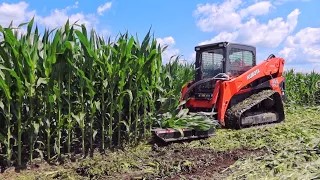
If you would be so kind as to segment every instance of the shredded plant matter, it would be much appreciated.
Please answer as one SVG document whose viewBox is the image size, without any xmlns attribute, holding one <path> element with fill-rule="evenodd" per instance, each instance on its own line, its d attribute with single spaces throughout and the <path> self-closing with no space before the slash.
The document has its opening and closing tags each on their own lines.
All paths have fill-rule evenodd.
<svg viewBox="0 0 320 180">
<path fill-rule="evenodd" d="M 218 129 L 215 136 L 207 139 L 194 141 L 186 143 L 176 143 L 161 147 L 155 147 L 150 144 L 143 143 L 135 147 L 127 147 L 122 151 L 106 151 L 105 155 L 96 152 L 93 158 L 71 158 L 73 161 L 66 159 L 63 164 L 52 166 L 38 162 L 37 166 L 33 165 L 29 170 L 25 170 L 17 173 L 9 169 L 2 174 L 3 179 L 9 178 L 16 179 L 126 179 L 219 179 L 315 179 L 319 177 L 320 159 L 320 133 L 320 119 L 318 107 L 312 108 L 308 107 L 302 108 L 287 107 L 286 116 L 286 121 L 276 125 L 250 128 L 240 130 Z"/>
<path fill-rule="evenodd" d="M 189 128 L 194 129 L 200 131 L 206 131 L 219 125 L 218 122 L 212 119 L 212 115 L 208 113 L 201 112 L 195 113 L 191 112 L 190 113 L 188 109 L 181 109 L 177 114 L 168 112 L 169 113 L 162 114 L 158 117 L 160 121 L 160 127 L 165 128 L 170 128 L 178 130 L 180 130 L 183 128 Z"/>
</svg>

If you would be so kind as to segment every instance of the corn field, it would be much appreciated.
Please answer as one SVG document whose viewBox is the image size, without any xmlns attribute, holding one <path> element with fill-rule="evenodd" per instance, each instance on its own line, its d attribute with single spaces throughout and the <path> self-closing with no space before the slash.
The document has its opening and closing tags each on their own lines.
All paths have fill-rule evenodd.
<svg viewBox="0 0 320 180">
<path fill-rule="evenodd" d="M 185 83 L 193 78 L 193 65 L 179 63 L 179 57 L 176 57 L 170 64 L 163 64 L 161 54 L 167 48 L 159 45 L 149 30 L 140 43 L 138 36 L 133 36 L 128 33 L 119 34 L 113 42 L 109 38 L 105 39 L 93 30 L 88 30 L 84 25 L 70 24 L 68 20 L 63 27 L 55 30 L 46 29 L 41 35 L 33 19 L 29 22 L 18 27 L 28 26 L 25 34 L 19 35 L 12 26 L 5 28 L 0 26 L 0 77 L 0 142 L 1 164 L 21 166 L 25 162 L 31 161 L 36 157 L 40 157 L 49 161 L 60 157 L 65 154 L 75 153 L 92 154 L 96 148 L 103 150 L 127 143 L 136 142 L 150 132 L 151 127 L 157 123 L 155 115 L 174 109 L 178 104 L 179 95 L 181 88 Z M 287 81 L 286 85 L 289 103 L 303 105 L 314 105 L 319 103 L 319 88 L 316 83 L 320 81 L 320 75 L 315 73 L 307 75 L 299 74 L 290 71 L 285 74 Z"/>
<path fill-rule="evenodd" d="M 311 106 L 318 105 L 320 104 L 320 74 L 313 71 L 310 73 L 302 73 L 294 72 L 294 70 L 290 70 L 290 71 L 285 72 L 284 75 L 286 79 L 286 91 L 289 105 Z"/>
<path fill-rule="evenodd" d="M 180 65 L 177 58 L 171 64 L 163 65 L 161 53 L 167 47 L 160 47 L 149 31 L 140 44 L 138 37 L 129 36 L 128 32 L 124 34 L 119 34 L 114 43 L 109 39 L 105 40 L 92 29 L 89 33 L 84 25 L 69 24 L 69 20 L 62 28 L 52 31 L 46 29 L 41 37 L 33 19 L 27 24 L 27 32 L 19 37 L 12 27 L 5 28 L 0 27 L 2 37 L 0 53 L 0 90 L 1 126 L 0 133 L 1 146 L 0 150 L 3 158 L 8 164 L 15 163 L 19 166 L 25 161 L 32 160 L 35 156 L 51 160 L 59 157 L 63 154 L 80 151 L 82 153 L 92 152 L 96 147 L 102 150 L 127 142 L 136 141 L 148 132 L 153 124 L 153 115 L 160 111 L 166 111 L 175 106 L 178 101 L 172 101 L 180 91 L 179 88 L 192 76 L 192 67 L 187 67 L 184 71 L 180 69 L 190 65 Z"/>
</svg>

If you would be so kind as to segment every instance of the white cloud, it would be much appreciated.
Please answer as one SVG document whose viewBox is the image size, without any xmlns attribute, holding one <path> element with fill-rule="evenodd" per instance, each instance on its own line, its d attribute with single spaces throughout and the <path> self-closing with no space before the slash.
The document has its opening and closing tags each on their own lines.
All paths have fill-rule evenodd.
<svg viewBox="0 0 320 180">
<path fill-rule="evenodd" d="M 200 44 L 209 43 L 220 41 L 235 41 L 267 48 L 274 48 L 280 45 L 286 37 L 292 33 L 298 22 L 298 17 L 300 13 L 299 9 L 295 9 L 288 15 L 286 19 L 280 17 L 272 19 L 265 23 L 260 22 L 255 18 L 256 16 L 268 14 L 271 8 L 273 7 L 270 1 L 259 1 L 246 7 L 240 7 L 241 0 L 227 0 L 220 5 L 214 4 L 198 5 L 195 13 L 197 16 L 197 25 L 201 30 L 206 32 L 211 31 L 216 31 L 218 34 L 214 37 L 212 39 L 201 42 Z M 231 17 L 237 17 L 234 19 L 228 20 Z"/>
<path fill-rule="evenodd" d="M 216 31 L 216 32 L 228 30 L 234 30 L 238 28 L 242 23 L 242 19 L 248 16 L 255 16 L 267 14 L 272 6 L 271 1 L 261 1 L 251 5 L 246 8 L 241 9 L 240 6 L 243 2 L 240 0 L 226 0 L 221 4 L 214 3 L 212 4 L 208 3 L 204 5 L 202 4 L 197 5 L 197 9 L 193 12 L 197 19 L 197 25 L 202 31 L 209 32 Z"/>
<path fill-rule="evenodd" d="M 241 0 L 227 0 L 223 3 L 219 5 L 215 3 L 213 4 L 208 3 L 204 5 L 200 3 L 197 7 L 197 10 L 195 10 L 194 14 L 197 18 L 197 25 L 202 31 L 209 32 L 214 31 L 229 30 L 233 30 L 237 28 L 241 23 L 241 19 L 240 14 L 234 11 L 238 8 L 241 3 Z"/>
<path fill-rule="evenodd" d="M 69 15 L 63 10 L 54 9 L 56 10 L 52 11 L 50 15 L 48 16 L 43 17 L 39 17 L 40 22 L 47 27 L 51 29 L 64 25 L 69 18 L 70 24 L 77 22 L 77 24 L 84 24 L 87 26 L 92 26 L 92 22 L 91 20 L 95 21 L 95 17 L 92 15 L 85 15 L 81 13 L 78 13 Z"/>
<path fill-rule="evenodd" d="M 269 1 L 260 1 L 262 2 L 258 2 L 244 9 L 240 10 L 240 13 L 241 17 L 245 17 L 250 15 L 255 16 L 267 14 L 272 6 L 271 2 Z"/>
<path fill-rule="evenodd" d="M 77 22 L 77 24 L 85 24 L 87 27 L 89 29 L 93 27 L 98 24 L 98 20 L 96 16 L 93 14 L 86 14 L 80 13 L 70 14 L 69 15 L 68 10 L 75 8 L 78 8 L 78 2 L 77 2 L 72 6 L 68 6 L 64 9 L 56 9 L 52 10 L 50 15 L 42 17 L 43 16 L 38 16 L 37 18 L 39 22 L 48 28 L 52 29 L 55 28 L 59 27 L 65 24 L 68 19 L 69 19 L 70 24 Z"/>
<path fill-rule="evenodd" d="M 287 37 L 285 44 L 285 47 L 278 53 L 288 62 L 297 63 L 308 62 L 319 66 L 320 64 L 320 28 L 314 28 L 308 27 L 303 29 L 302 29 L 297 33 L 294 35 Z"/>
<path fill-rule="evenodd" d="M 176 44 L 175 43 L 175 41 L 173 37 L 171 36 L 163 38 L 158 38 L 156 39 L 159 45 L 163 47 L 164 46 L 168 46 Z"/>
<path fill-rule="evenodd" d="M 312 1 L 310 0 L 274 0 L 274 4 L 279 5 L 280 5 L 290 2 L 297 2 L 298 1 L 305 2 Z"/>
<path fill-rule="evenodd" d="M 288 71 L 293 69 L 295 72 L 310 73 L 312 71 L 316 71 L 314 72 L 320 73 L 320 64 L 315 64 L 305 63 L 295 64 L 285 63 L 284 68 L 285 71 Z"/>
<path fill-rule="evenodd" d="M 7 27 L 13 20 L 13 26 L 17 27 L 19 24 L 29 22 L 33 16 L 35 18 L 35 22 L 41 30 L 44 27 L 51 29 L 58 28 L 64 25 L 69 18 L 70 25 L 75 23 L 80 24 L 85 24 L 87 28 L 88 32 L 93 28 L 95 28 L 98 34 L 103 35 L 105 39 L 111 36 L 111 32 L 106 28 L 98 27 L 99 23 L 97 15 L 93 13 L 91 14 L 87 14 L 80 12 L 70 13 L 70 11 L 78 8 L 78 0 L 73 4 L 62 9 L 55 9 L 51 10 L 50 14 L 46 16 L 42 16 L 38 14 L 37 15 L 35 10 L 28 10 L 29 4 L 23 1 L 16 3 L 4 3 L 0 4 L 0 26 Z M 26 26 L 25 26 L 18 30 L 14 30 L 20 34 L 26 32 Z M 80 28 L 76 26 L 75 28 Z"/>
<path fill-rule="evenodd" d="M 290 35 L 296 26 L 298 22 L 298 16 L 301 12 L 297 9 L 296 9 L 290 13 L 287 17 L 287 19 L 285 22 L 283 18 L 276 18 L 268 21 L 268 23 L 260 23 L 255 19 L 253 18 L 245 23 L 241 25 L 241 26 L 238 30 L 239 36 L 236 40 L 257 46 L 272 48 L 279 46 L 282 41 L 289 35 Z"/>
<path fill-rule="evenodd" d="M 230 41 L 228 42 L 232 41 L 236 40 L 236 39 L 238 36 L 238 32 L 230 32 L 232 33 L 226 32 L 222 32 L 220 33 L 216 36 L 213 38 L 209 40 L 204 41 L 198 44 L 201 45 L 213 43 L 225 41 Z"/>
<path fill-rule="evenodd" d="M 71 25 L 77 21 L 78 24 L 85 24 L 89 28 L 91 28 L 98 24 L 98 18 L 93 14 L 84 14 L 80 12 L 72 14 L 69 13 L 69 10 L 78 8 L 78 0 L 72 6 L 68 6 L 63 9 L 56 9 L 52 10 L 48 16 L 43 16 L 37 15 L 35 10 L 28 10 L 29 4 L 23 1 L 14 4 L 2 3 L 0 6 L 0 24 L 5 27 L 9 25 L 12 20 L 15 27 L 16 25 L 30 21 L 33 16 L 35 17 L 35 21 L 46 27 L 51 29 L 59 27 L 65 24 L 68 19 L 69 19 Z"/>
<path fill-rule="evenodd" d="M 66 10 L 73 9 L 74 7 L 74 9 L 78 8 L 78 6 L 79 2 L 77 0 L 73 6 L 68 6 L 64 9 Z"/>
<path fill-rule="evenodd" d="M 99 15 L 103 15 L 103 11 L 104 12 L 111 8 L 112 4 L 112 2 L 108 2 L 102 5 L 97 8 L 97 12 Z"/>
<path fill-rule="evenodd" d="M 193 52 L 191 56 L 191 61 L 194 62 L 195 62 L 196 58 L 196 52 Z"/>
<path fill-rule="evenodd" d="M 156 39 L 159 46 L 160 45 L 161 47 L 168 46 L 164 52 L 162 54 L 163 63 L 168 63 L 172 57 L 172 56 L 176 56 L 174 58 L 178 56 L 179 54 L 179 49 L 174 48 L 175 42 L 174 38 L 171 36 L 163 38 L 158 38 Z"/>
<path fill-rule="evenodd" d="M 111 33 L 108 29 L 104 29 L 98 32 L 98 33 L 105 38 L 108 38 L 111 34 Z"/>
<path fill-rule="evenodd" d="M 28 22 L 36 13 L 36 11 L 29 11 L 28 8 L 29 5 L 26 2 L 22 1 L 23 2 L 15 3 L 5 3 L 3 2 L 0 6 L 0 25 L 4 27 L 8 27 L 10 24 L 12 20 L 13 22 L 13 26 L 17 26 L 22 23 Z"/>
</svg>

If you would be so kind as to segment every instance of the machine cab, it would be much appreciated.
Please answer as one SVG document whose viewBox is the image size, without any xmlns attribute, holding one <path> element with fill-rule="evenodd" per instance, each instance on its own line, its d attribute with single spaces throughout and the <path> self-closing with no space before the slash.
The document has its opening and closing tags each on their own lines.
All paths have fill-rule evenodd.
<svg viewBox="0 0 320 180">
<path fill-rule="evenodd" d="M 212 77 L 220 73 L 225 73 L 231 76 L 238 76 L 251 68 L 256 65 L 256 47 L 246 45 L 226 42 L 222 42 L 218 43 L 210 44 L 198 46 L 195 47 L 196 55 L 196 69 L 197 69 L 195 77 L 196 81 L 203 79 Z"/>
<path fill-rule="evenodd" d="M 219 73 L 225 73 L 231 76 L 238 76 L 245 72 L 251 68 L 256 65 L 256 48 L 252 46 L 234 43 L 226 42 L 221 42 L 217 43 L 197 46 L 195 47 L 196 55 L 196 60 L 195 64 L 196 68 L 195 80 L 196 82 L 200 80 L 213 77 Z M 215 82 L 212 82 L 201 85 L 194 91 L 202 93 L 212 92 L 213 84 Z"/>
</svg>

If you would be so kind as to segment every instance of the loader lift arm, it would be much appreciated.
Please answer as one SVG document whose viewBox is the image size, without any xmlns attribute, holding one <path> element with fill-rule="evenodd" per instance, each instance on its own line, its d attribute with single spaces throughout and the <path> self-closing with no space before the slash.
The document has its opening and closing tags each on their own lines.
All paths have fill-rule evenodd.
<svg viewBox="0 0 320 180">
<path fill-rule="evenodd" d="M 221 124 L 225 125 L 224 119 L 227 108 L 231 99 L 235 94 L 243 92 L 251 91 L 264 88 L 269 89 L 274 89 L 277 93 L 282 94 L 281 88 L 279 82 L 283 82 L 284 78 L 282 75 L 283 71 L 284 61 L 282 58 L 272 58 L 262 62 L 258 65 L 252 68 L 248 71 L 235 78 L 231 79 L 232 80 L 222 82 L 219 94 L 221 98 L 218 102 L 218 106 L 220 109 L 218 112 L 218 118 Z M 256 86 L 250 88 L 242 89 L 251 83 L 256 82 L 265 77 L 270 77 L 270 81 L 264 81 Z"/>
</svg>

